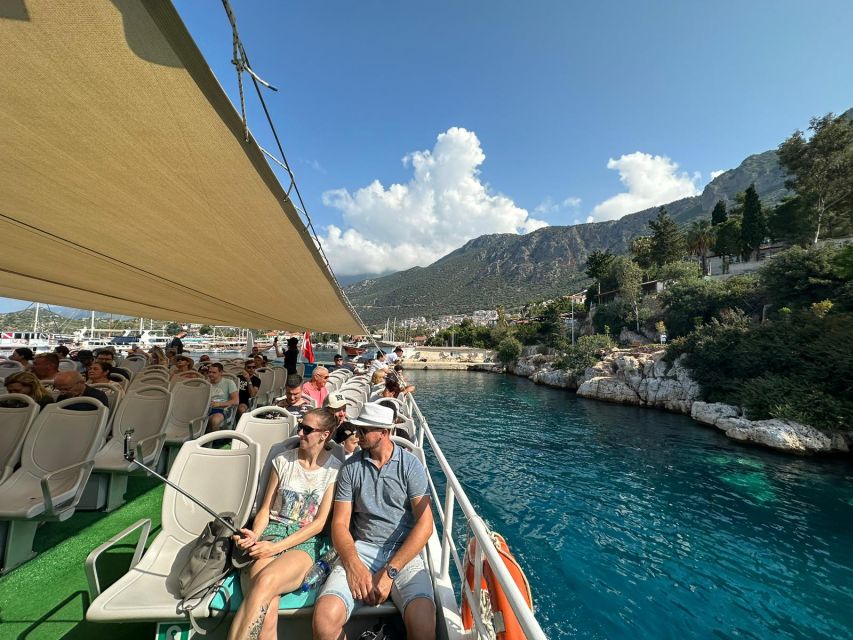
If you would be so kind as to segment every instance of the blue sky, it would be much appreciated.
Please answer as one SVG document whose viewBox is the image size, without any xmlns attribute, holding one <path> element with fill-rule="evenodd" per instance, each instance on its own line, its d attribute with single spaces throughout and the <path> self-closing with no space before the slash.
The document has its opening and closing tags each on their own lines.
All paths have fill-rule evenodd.
<svg viewBox="0 0 853 640">
<path fill-rule="evenodd" d="M 265 95 L 307 204 L 336 271 L 347 275 L 427 264 L 482 232 L 525 232 L 540 226 L 608 219 L 702 190 L 714 171 L 733 168 L 748 155 L 773 148 L 795 129 L 807 127 L 809 117 L 853 107 L 853 37 L 853 1 L 839 0 L 536 2 L 437 0 L 430 2 L 232 0 L 240 34 L 256 72 L 281 90 Z M 236 100 L 230 28 L 219 1 L 175 0 L 178 11 L 227 93 Z M 249 98 L 250 127 L 265 147 L 273 148 L 256 101 Z M 0 301 L 0 311 L 22 307 L 21 303 Z"/>
</svg>

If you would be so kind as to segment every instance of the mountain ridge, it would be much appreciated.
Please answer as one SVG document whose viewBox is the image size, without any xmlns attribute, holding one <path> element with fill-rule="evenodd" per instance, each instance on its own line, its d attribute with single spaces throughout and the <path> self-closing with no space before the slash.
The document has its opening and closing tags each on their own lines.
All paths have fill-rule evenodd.
<svg viewBox="0 0 853 640">
<path fill-rule="evenodd" d="M 430 317 L 504 305 L 517 306 L 534 299 L 550 298 L 580 290 L 588 279 L 583 272 L 587 256 L 594 250 L 608 250 L 617 254 L 626 253 L 632 237 L 649 234 L 648 223 L 658 212 L 658 205 L 613 220 L 572 225 L 543 227 L 527 234 L 487 234 L 473 239 L 426 267 L 416 267 L 377 278 L 372 278 L 351 284 L 345 290 L 362 319 L 369 323 L 383 321 L 388 317 Z M 708 216 L 719 199 L 732 206 L 736 194 L 754 183 L 763 203 L 772 207 L 788 194 L 783 171 L 775 149 L 748 156 L 736 168 L 725 171 L 705 186 L 701 194 L 680 199 L 664 205 L 675 220 L 682 225 L 701 217 Z"/>
</svg>

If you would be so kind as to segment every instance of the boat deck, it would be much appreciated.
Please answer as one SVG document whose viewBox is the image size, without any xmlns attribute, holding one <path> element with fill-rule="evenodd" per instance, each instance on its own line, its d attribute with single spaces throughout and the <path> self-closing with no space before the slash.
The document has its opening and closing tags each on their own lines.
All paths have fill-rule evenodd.
<svg viewBox="0 0 853 640">
<path fill-rule="evenodd" d="M 87 622 L 84 615 L 89 603 L 84 564 L 87 555 L 106 539 L 142 518 L 153 518 L 152 539 L 159 527 L 160 509 L 163 487 L 157 480 L 143 477 L 131 477 L 128 484 L 127 503 L 112 513 L 78 511 L 72 519 L 64 522 L 48 522 L 40 529 L 35 541 L 35 550 L 39 552 L 38 556 L 0 579 L 0 637 L 4 640 L 15 638 L 31 640 L 80 639 L 94 640 L 121 638 L 130 640 L 154 638 L 156 623 L 138 623 L 117 625 Z M 131 537 L 117 552 L 104 558 L 103 573 L 115 579 L 126 570 L 132 556 L 136 537 Z"/>
</svg>

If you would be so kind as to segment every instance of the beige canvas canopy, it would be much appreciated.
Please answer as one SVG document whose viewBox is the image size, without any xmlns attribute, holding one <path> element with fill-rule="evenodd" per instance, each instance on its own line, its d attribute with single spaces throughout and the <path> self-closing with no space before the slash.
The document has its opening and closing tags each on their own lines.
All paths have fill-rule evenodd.
<svg viewBox="0 0 853 640">
<path fill-rule="evenodd" d="M 244 142 L 242 122 L 169 2 L 162 0 L 90 0 L 83 2 L 48 0 L 3 0 L 0 9 L 0 295 L 151 318 L 265 328 L 353 333 L 363 332 L 298 215 L 255 142 Z"/>
</svg>

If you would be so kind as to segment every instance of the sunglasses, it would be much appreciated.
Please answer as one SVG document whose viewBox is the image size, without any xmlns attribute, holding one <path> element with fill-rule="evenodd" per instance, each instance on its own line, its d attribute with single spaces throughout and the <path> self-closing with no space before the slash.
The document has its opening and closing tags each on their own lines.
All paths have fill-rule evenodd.
<svg viewBox="0 0 853 640">
<path fill-rule="evenodd" d="M 301 431 L 307 436 L 316 431 L 322 431 L 322 430 L 301 424 L 297 428 L 297 433 Z"/>
<path fill-rule="evenodd" d="M 356 426 L 356 432 L 361 435 L 365 435 L 365 434 L 373 432 L 387 430 L 383 427 L 379 427 L 371 428 L 373 427 Z"/>
</svg>

